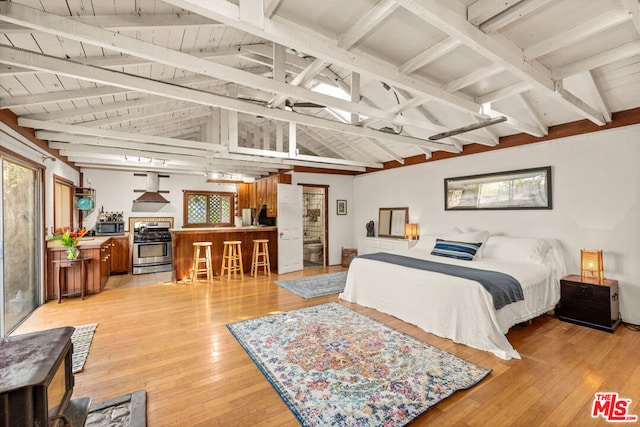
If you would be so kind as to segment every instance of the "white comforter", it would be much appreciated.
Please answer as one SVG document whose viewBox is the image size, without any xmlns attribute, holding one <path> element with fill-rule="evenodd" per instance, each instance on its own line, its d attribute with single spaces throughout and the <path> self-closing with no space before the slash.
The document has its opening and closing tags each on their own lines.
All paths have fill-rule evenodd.
<svg viewBox="0 0 640 427">
<path fill-rule="evenodd" d="M 356 257 L 350 265 L 345 290 L 339 295 L 342 299 L 392 315 L 437 335 L 479 349 L 491 352 L 502 359 L 520 358 L 519 354 L 511 345 L 505 335 L 509 328 L 516 324 L 536 317 L 554 308 L 560 297 L 558 270 L 551 264 L 539 264 L 489 260 L 463 261 L 431 255 L 429 250 L 415 248 L 393 253 L 440 262 L 506 273 L 517 279 L 523 287 L 524 300 L 509 304 L 499 310 L 495 310 L 491 296 L 479 283 L 466 279 Z"/>
</svg>

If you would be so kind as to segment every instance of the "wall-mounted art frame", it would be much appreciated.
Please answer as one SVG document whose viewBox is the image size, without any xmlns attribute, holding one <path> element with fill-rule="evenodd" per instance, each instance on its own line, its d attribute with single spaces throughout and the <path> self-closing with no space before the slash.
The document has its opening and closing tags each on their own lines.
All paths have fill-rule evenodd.
<svg viewBox="0 0 640 427">
<path fill-rule="evenodd" d="M 337 215 L 347 215 L 347 200 L 337 200 Z"/>
<path fill-rule="evenodd" d="M 444 196 L 445 210 L 509 210 L 532 209 L 552 209 L 552 187 L 551 166 L 508 171 L 444 179 Z"/>
</svg>

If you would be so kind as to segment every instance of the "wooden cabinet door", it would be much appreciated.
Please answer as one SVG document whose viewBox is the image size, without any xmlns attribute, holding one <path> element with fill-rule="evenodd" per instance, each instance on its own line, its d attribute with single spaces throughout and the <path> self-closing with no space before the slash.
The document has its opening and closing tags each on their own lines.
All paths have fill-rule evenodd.
<svg viewBox="0 0 640 427">
<path fill-rule="evenodd" d="M 262 179 L 255 181 L 254 186 L 255 186 L 256 200 L 256 207 L 259 208 L 263 205 L 267 205 L 266 194 L 266 181 L 265 179 Z"/>
<path fill-rule="evenodd" d="M 257 186 L 255 182 L 247 184 L 249 185 L 249 207 L 254 209 L 257 208 Z"/>
<path fill-rule="evenodd" d="M 111 273 L 116 274 L 125 274 L 129 272 L 129 236 L 119 236 L 112 238 L 111 251 Z"/>
<path fill-rule="evenodd" d="M 252 183 L 238 183 L 237 186 L 238 201 L 237 202 L 238 212 L 236 213 L 237 217 L 242 215 L 242 209 L 249 208 L 253 207 L 251 203 L 251 199 Z M 254 200 L 254 206 L 255 204 L 255 194 L 253 198 Z"/>
<path fill-rule="evenodd" d="M 279 175 L 272 175 L 266 179 L 266 194 L 267 216 L 270 217 L 277 217 L 277 186 L 279 179 Z"/>
<path fill-rule="evenodd" d="M 100 288 L 102 291 L 111 272 L 111 243 L 112 239 L 110 239 L 101 245 L 100 250 Z"/>
</svg>

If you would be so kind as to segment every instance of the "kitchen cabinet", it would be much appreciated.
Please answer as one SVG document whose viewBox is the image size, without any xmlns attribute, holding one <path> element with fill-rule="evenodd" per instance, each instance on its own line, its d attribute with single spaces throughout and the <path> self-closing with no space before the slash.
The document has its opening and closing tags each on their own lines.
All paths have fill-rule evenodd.
<svg viewBox="0 0 640 427">
<path fill-rule="evenodd" d="M 78 246 L 80 252 L 79 256 L 90 260 L 86 265 L 85 277 L 86 283 L 86 294 L 93 294 L 100 293 L 105 285 L 112 267 L 106 265 L 111 262 L 110 255 L 111 237 L 97 237 L 82 239 Z M 46 287 L 46 300 L 52 300 L 57 299 L 57 291 L 55 287 L 55 260 L 66 259 L 67 249 L 57 241 L 47 242 Z M 70 294 L 80 294 L 81 288 L 81 281 L 80 268 L 76 269 L 68 269 L 63 275 L 63 292 Z"/>
<path fill-rule="evenodd" d="M 99 277 L 100 289 L 103 289 L 106 282 L 111 273 L 111 239 L 107 240 L 109 241 L 103 243 L 100 247 L 100 266 Z"/>
<path fill-rule="evenodd" d="M 114 236 L 111 240 L 111 274 L 127 274 L 130 270 L 129 247 L 129 238 L 128 234 L 123 236 Z"/>
<path fill-rule="evenodd" d="M 255 191 L 253 198 L 253 204 L 252 201 L 251 194 L 252 190 L 255 190 L 252 183 L 238 183 L 237 186 L 237 205 L 238 209 L 236 215 L 241 216 L 243 211 L 241 210 L 254 207 L 255 203 Z"/>
<path fill-rule="evenodd" d="M 266 206 L 266 215 L 269 217 L 277 217 L 277 187 L 278 183 L 291 184 L 291 175 L 287 174 L 276 174 L 257 180 L 252 183 L 244 183 L 238 184 L 237 190 L 238 194 L 238 211 L 237 216 L 241 215 L 242 208 L 258 208 L 262 206 Z"/>
</svg>

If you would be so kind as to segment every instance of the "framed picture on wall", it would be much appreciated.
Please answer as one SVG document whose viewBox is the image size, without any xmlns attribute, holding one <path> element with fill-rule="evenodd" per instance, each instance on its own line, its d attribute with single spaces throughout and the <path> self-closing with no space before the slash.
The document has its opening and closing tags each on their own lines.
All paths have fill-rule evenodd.
<svg viewBox="0 0 640 427">
<path fill-rule="evenodd" d="M 347 213 L 347 201 L 345 200 L 337 200 L 337 215 L 346 215 Z"/>
<path fill-rule="evenodd" d="M 551 172 L 551 166 L 509 171 L 445 179 L 444 181 L 445 189 L 444 194 L 445 210 L 476 210 L 480 209 L 491 210 L 544 209 L 552 209 Z"/>
</svg>

